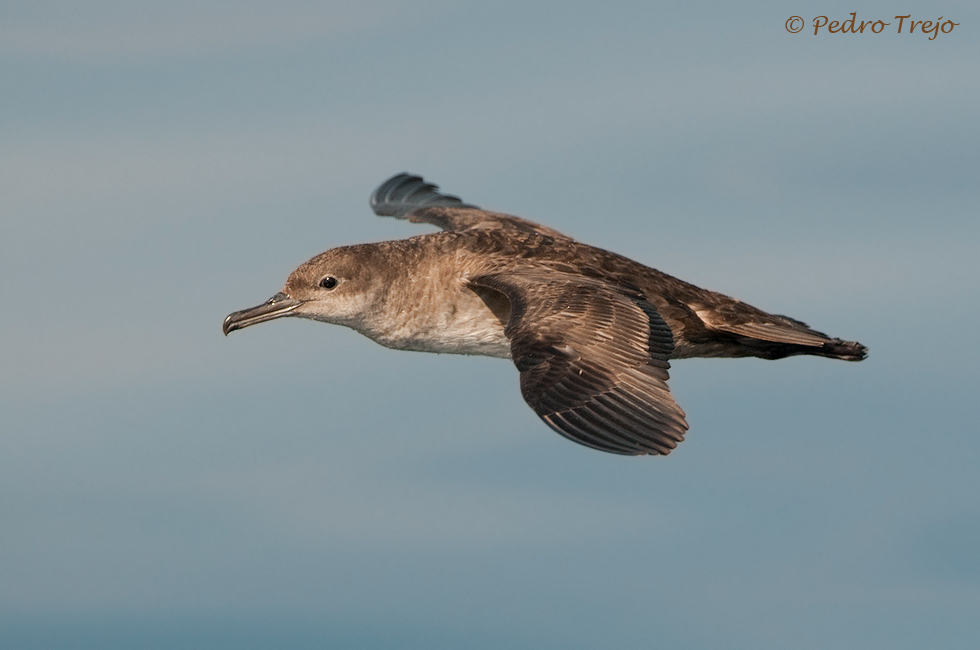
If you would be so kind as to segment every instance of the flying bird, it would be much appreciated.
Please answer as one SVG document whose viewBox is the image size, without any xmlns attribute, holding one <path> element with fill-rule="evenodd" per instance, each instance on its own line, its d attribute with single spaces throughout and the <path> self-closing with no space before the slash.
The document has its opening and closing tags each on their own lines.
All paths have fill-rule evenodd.
<svg viewBox="0 0 980 650">
<path fill-rule="evenodd" d="M 853 361 L 865 359 L 868 350 L 862 344 L 829 337 L 790 317 L 771 314 L 727 296 L 705 290 L 617 254 L 579 242 L 555 230 L 518 217 L 487 211 L 444 193 L 418 176 L 403 173 L 386 180 L 369 198 L 374 214 L 435 225 L 443 231 L 392 241 L 346 246 L 328 250 L 301 265 L 289 275 L 283 289 L 260 306 L 231 313 L 223 323 L 224 334 L 281 317 L 298 317 L 347 326 L 392 349 L 511 358 L 519 371 L 521 392 L 527 403 L 549 427 L 568 439 L 597 450 L 624 455 L 666 455 L 678 445 L 688 428 L 684 412 L 675 402 L 667 386 L 669 360 L 696 357 L 756 357 L 773 360 L 801 354 Z"/>
</svg>

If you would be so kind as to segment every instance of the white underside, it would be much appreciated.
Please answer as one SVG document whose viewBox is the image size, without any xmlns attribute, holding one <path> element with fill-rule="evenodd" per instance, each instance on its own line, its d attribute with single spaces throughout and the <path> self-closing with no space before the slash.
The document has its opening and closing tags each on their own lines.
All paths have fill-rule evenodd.
<svg viewBox="0 0 980 650">
<path fill-rule="evenodd" d="M 379 343 L 387 347 L 396 349 L 437 353 L 459 354 L 507 358 L 511 358 L 510 345 L 508 340 L 495 337 L 490 333 L 476 331 L 464 333 L 457 331 L 451 333 L 447 332 L 442 335 L 430 332 L 425 337 L 417 337 L 409 336 L 398 338 L 374 339 Z"/>
<path fill-rule="evenodd" d="M 459 300 L 455 303 L 456 309 L 439 313 L 435 310 L 426 310 L 424 319 L 408 318 L 401 323 L 393 326 L 390 312 L 384 327 L 374 331 L 365 321 L 354 328 L 383 346 L 395 349 L 439 353 L 476 355 L 511 359 L 510 343 L 504 333 L 503 325 L 484 304 L 473 296 L 473 301 Z"/>
</svg>

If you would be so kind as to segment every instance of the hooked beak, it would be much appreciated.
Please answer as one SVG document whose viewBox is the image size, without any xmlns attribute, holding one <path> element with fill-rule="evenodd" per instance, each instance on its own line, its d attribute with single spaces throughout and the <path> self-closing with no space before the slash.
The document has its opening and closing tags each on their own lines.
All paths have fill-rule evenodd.
<svg viewBox="0 0 980 650">
<path fill-rule="evenodd" d="M 280 292 L 261 305 L 248 309 L 235 312 L 226 317 L 223 324 L 223 331 L 226 336 L 233 331 L 266 321 L 291 315 L 304 301 L 292 299 L 286 293 Z"/>
</svg>

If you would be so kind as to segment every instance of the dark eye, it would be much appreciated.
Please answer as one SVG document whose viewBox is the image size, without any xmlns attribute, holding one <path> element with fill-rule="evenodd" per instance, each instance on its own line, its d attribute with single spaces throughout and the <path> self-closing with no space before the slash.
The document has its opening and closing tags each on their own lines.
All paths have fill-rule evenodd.
<svg viewBox="0 0 980 650">
<path fill-rule="evenodd" d="M 319 287 L 325 289 L 330 290 L 334 288 L 338 285 L 338 281 L 335 277 L 331 276 L 325 276 L 319 282 Z"/>
</svg>

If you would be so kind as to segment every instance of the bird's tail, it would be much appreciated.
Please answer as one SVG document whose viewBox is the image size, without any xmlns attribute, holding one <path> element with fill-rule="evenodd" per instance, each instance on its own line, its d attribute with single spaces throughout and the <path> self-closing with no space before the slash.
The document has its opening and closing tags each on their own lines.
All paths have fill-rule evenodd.
<svg viewBox="0 0 980 650">
<path fill-rule="evenodd" d="M 849 361 L 860 361 L 864 359 L 868 356 L 868 351 L 867 347 L 857 342 L 838 339 L 832 339 L 821 346 L 818 351 L 814 351 L 810 353 L 820 356 Z"/>
<path fill-rule="evenodd" d="M 760 312 L 755 320 L 724 323 L 715 329 L 734 335 L 744 348 L 747 356 L 756 356 L 768 359 L 776 359 L 800 355 L 811 355 L 851 361 L 861 361 L 867 357 L 868 349 L 860 343 L 830 337 L 823 333 L 810 328 L 803 322 L 784 316 L 767 314 Z"/>
<path fill-rule="evenodd" d="M 838 339 L 830 339 L 818 344 L 801 344 L 755 339 L 747 339 L 743 338 L 739 341 L 743 347 L 742 354 L 734 356 L 753 356 L 765 359 L 774 360 L 794 356 L 810 355 L 849 361 L 862 361 L 868 356 L 868 349 L 860 343 Z"/>
</svg>

